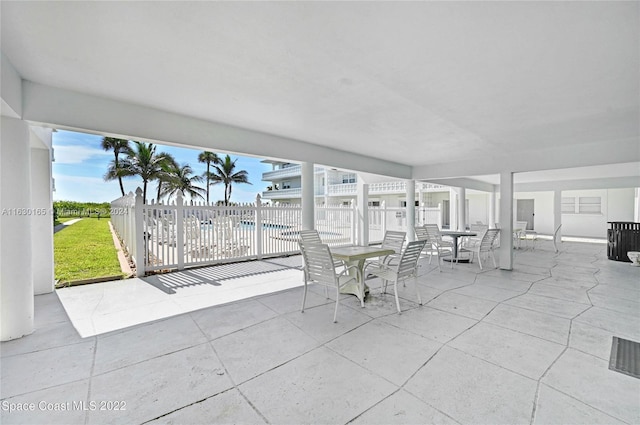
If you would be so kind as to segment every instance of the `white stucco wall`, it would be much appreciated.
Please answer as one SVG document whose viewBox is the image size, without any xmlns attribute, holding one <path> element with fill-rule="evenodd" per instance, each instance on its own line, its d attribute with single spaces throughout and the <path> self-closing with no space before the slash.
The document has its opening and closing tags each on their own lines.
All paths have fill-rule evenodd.
<svg viewBox="0 0 640 425">
<path fill-rule="evenodd" d="M 553 221 L 554 196 L 553 192 L 516 192 L 514 195 L 514 199 L 534 199 L 534 230 L 540 234 L 553 234 L 554 230 Z M 517 202 L 514 203 L 514 208 L 517 208 Z"/>
</svg>

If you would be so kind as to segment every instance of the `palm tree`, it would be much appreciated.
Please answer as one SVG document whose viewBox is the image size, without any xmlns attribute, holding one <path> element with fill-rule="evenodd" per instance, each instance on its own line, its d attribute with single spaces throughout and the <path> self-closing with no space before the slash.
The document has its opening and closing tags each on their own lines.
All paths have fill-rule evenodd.
<svg viewBox="0 0 640 425">
<path fill-rule="evenodd" d="M 229 205 L 229 201 L 231 197 L 232 187 L 233 183 L 240 183 L 251 184 L 248 180 L 248 172 L 244 170 L 235 171 L 235 164 L 237 159 L 232 161 L 229 155 L 226 155 L 224 159 L 218 164 L 213 167 L 213 172 L 209 175 L 211 184 L 216 184 L 223 183 L 225 186 L 224 203 L 225 207 Z"/>
<path fill-rule="evenodd" d="M 203 194 L 206 190 L 194 184 L 202 181 L 202 177 L 197 175 L 192 177 L 193 171 L 191 166 L 187 164 L 180 166 L 174 163 L 169 166 L 170 172 L 169 178 L 167 179 L 162 191 L 162 196 L 174 196 L 178 191 L 182 191 L 186 195 L 188 195 L 192 198 L 204 198 Z"/>
<path fill-rule="evenodd" d="M 128 140 L 109 137 L 103 137 L 101 144 L 102 148 L 106 151 L 112 150 L 114 154 L 114 160 L 112 160 L 104 177 L 104 181 L 118 180 L 122 196 L 125 196 L 125 191 L 123 186 L 122 177 L 128 175 L 127 172 L 119 158 L 120 153 L 129 154 L 131 151 Z"/>
<path fill-rule="evenodd" d="M 179 167 L 174 157 L 169 154 L 164 154 L 165 160 L 160 165 L 161 169 L 156 178 L 158 182 L 157 187 L 157 195 L 156 199 L 158 203 L 163 195 L 165 183 L 168 183 L 174 176 L 173 170 Z"/>
<path fill-rule="evenodd" d="M 169 154 L 163 153 L 156 153 L 156 146 L 151 143 L 138 142 L 136 141 L 132 150 L 128 155 L 126 162 L 126 167 L 128 175 L 137 175 L 141 177 L 143 181 L 143 202 L 146 203 L 147 185 L 149 181 L 155 180 L 161 177 L 163 172 L 163 166 L 166 167 L 166 164 L 171 161 Z"/>
<path fill-rule="evenodd" d="M 219 156 L 215 153 L 207 151 L 204 151 L 199 154 L 198 159 L 199 162 L 207 164 L 207 171 L 203 174 L 206 179 L 206 202 L 209 206 L 209 187 L 211 184 L 210 176 L 211 176 L 210 168 L 211 164 L 221 164 L 222 162 Z"/>
</svg>

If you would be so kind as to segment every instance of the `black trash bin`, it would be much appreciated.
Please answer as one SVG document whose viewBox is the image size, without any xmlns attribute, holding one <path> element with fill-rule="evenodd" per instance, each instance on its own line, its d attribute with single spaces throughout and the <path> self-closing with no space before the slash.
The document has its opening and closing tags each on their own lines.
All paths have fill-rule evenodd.
<svg viewBox="0 0 640 425">
<path fill-rule="evenodd" d="M 611 260 L 627 262 L 631 262 L 627 255 L 627 252 L 632 251 L 640 251 L 640 223 L 630 222 L 608 222 L 610 227 L 607 232 L 608 240 L 608 258 Z"/>
</svg>

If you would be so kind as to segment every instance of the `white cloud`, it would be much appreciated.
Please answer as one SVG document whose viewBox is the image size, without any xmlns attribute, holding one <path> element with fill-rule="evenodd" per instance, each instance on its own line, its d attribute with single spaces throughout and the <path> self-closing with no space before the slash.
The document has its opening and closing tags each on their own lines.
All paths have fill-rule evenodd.
<svg viewBox="0 0 640 425">
<path fill-rule="evenodd" d="M 58 164 L 80 164 L 94 158 L 105 159 L 110 156 L 114 155 L 110 152 L 108 152 L 101 149 L 82 146 L 56 146 L 54 151 L 55 161 Z"/>
</svg>

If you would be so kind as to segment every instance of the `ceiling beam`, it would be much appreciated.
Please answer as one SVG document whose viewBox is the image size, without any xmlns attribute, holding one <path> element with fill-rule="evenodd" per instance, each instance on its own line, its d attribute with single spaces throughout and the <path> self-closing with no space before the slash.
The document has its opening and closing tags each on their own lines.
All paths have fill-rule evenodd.
<svg viewBox="0 0 640 425">
<path fill-rule="evenodd" d="M 490 183 L 472 179 L 473 178 L 450 178 L 448 179 L 432 179 L 424 180 L 425 182 L 442 185 L 454 187 L 462 187 L 466 189 L 471 189 L 486 192 L 491 192 L 496 191 L 499 186 L 496 186 Z"/>
<path fill-rule="evenodd" d="M 411 167 L 403 164 L 322 146 L 302 141 L 177 114 L 144 106 L 48 86 L 23 80 L 23 119 L 38 125 L 144 141 L 149 141 L 191 148 L 259 157 L 323 164 L 327 166 L 384 175 L 390 177 L 407 179 L 411 177 Z"/>
<path fill-rule="evenodd" d="M 640 161 L 640 137 L 632 137 L 624 140 L 608 140 L 595 143 L 565 146 L 558 146 L 554 148 L 534 150 L 516 154 L 509 154 L 497 153 L 490 159 L 472 159 L 454 162 L 417 166 L 413 168 L 413 178 L 419 180 L 429 180 L 465 176 L 499 174 L 504 171 L 519 172 L 529 172 L 590 166 L 607 165 Z"/>
<path fill-rule="evenodd" d="M 517 192 L 532 192 L 543 191 L 566 190 L 586 190 L 603 189 L 626 188 L 635 188 L 640 187 L 640 176 L 632 176 L 630 177 L 623 177 L 601 178 L 573 180 L 534 182 L 514 184 L 514 190 Z"/>
</svg>

